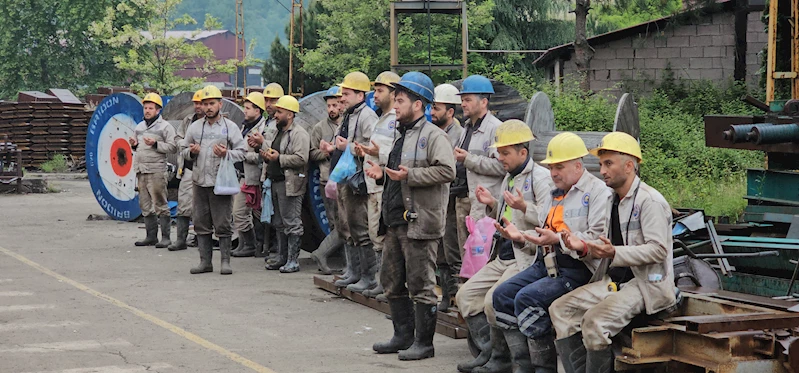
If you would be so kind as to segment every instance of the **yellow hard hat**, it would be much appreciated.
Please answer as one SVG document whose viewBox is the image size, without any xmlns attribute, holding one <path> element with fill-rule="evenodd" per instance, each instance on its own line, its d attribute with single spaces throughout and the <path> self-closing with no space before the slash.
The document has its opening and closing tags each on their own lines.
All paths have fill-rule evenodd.
<svg viewBox="0 0 799 373">
<path fill-rule="evenodd" d="M 203 97 L 203 89 L 199 90 L 194 93 L 192 101 L 195 102 L 201 102 Z"/>
<path fill-rule="evenodd" d="M 380 84 L 394 88 L 393 84 L 399 82 L 401 78 L 399 75 L 391 71 L 386 71 L 379 74 L 376 78 L 374 82 L 372 82 L 373 85 Z"/>
<path fill-rule="evenodd" d="M 215 86 L 211 85 L 210 85 L 203 87 L 202 94 L 202 98 L 203 100 L 208 99 L 223 99 L 222 94 L 219 88 Z"/>
<path fill-rule="evenodd" d="M 252 92 L 246 97 L 245 101 L 248 101 L 252 103 L 252 104 L 265 111 L 266 109 L 265 99 L 263 94 L 259 92 Z"/>
<path fill-rule="evenodd" d="M 299 113 L 300 109 L 298 100 L 294 97 L 289 95 L 284 95 L 277 100 L 275 107 L 280 108 L 291 111 L 295 113 Z"/>
<path fill-rule="evenodd" d="M 547 157 L 539 163 L 545 164 L 555 164 L 577 159 L 589 154 L 584 142 L 580 137 L 573 133 L 569 132 L 563 132 L 552 138 L 547 147 Z"/>
<path fill-rule="evenodd" d="M 163 107 L 163 103 L 162 99 L 158 94 L 154 93 L 151 92 L 146 94 L 141 103 L 150 102 L 157 104 L 159 107 Z"/>
<path fill-rule="evenodd" d="M 346 75 L 341 84 L 337 85 L 341 87 L 363 92 L 369 92 L 371 89 L 371 84 L 370 80 L 367 75 L 361 72 L 357 71 L 356 72 L 352 72 Z"/>
<path fill-rule="evenodd" d="M 601 150 L 607 150 L 626 154 L 637 158 L 640 164 L 643 161 L 640 146 L 637 140 L 629 134 L 622 132 L 611 132 L 603 137 L 602 141 L 597 148 L 590 150 L 591 154 L 598 156 Z"/>
<path fill-rule="evenodd" d="M 282 86 L 278 83 L 269 83 L 265 88 L 263 94 L 265 98 L 277 99 L 285 95 L 284 90 Z"/>
<path fill-rule="evenodd" d="M 493 147 L 497 148 L 519 144 L 525 144 L 535 139 L 531 129 L 527 124 L 520 120 L 516 119 L 511 119 L 504 122 L 496 129 L 495 140 Z"/>
</svg>

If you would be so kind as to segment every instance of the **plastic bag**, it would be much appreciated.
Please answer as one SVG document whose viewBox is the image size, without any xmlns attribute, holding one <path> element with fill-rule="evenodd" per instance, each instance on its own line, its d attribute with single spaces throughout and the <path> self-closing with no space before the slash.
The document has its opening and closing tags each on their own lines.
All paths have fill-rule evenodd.
<svg viewBox="0 0 799 373">
<path fill-rule="evenodd" d="M 234 162 L 231 160 L 228 154 L 220 163 L 214 187 L 214 195 L 234 195 L 240 193 L 240 185 L 236 173 Z"/>
<path fill-rule="evenodd" d="M 470 234 L 464 245 L 465 250 L 460 273 L 460 277 L 466 278 L 470 278 L 482 268 L 486 265 L 489 260 L 491 248 L 493 243 L 493 236 L 496 230 L 494 226 L 495 220 L 487 216 L 476 222 L 469 216 L 467 216 L 465 222 Z"/>
<path fill-rule="evenodd" d="M 339 183 L 346 182 L 348 178 L 355 174 L 357 171 L 357 164 L 355 159 L 348 145 L 348 149 L 344 151 L 330 175 L 329 180 Z"/>
<path fill-rule="evenodd" d="M 335 200 L 336 200 L 338 196 L 337 189 L 337 184 L 335 181 L 329 180 L 328 181 L 325 187 L 325 196 L 330 199 Z"/>
</svg>

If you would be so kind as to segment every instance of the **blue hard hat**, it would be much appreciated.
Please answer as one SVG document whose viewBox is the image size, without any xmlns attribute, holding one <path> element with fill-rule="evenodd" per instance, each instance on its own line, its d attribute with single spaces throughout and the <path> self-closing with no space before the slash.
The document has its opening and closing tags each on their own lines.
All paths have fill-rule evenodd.
<svg viewBox="0 0 799 373">
<path fill-rule="evenodd" d="M 434 99 L 434 85 L 431 79 L 426 75 L 420 72 L 413 71 L 404 74 L 399 82 L 394 84 L 395 88 L 396 88 L 411 92 L 424 100 L 428 103 L 432 103 Z"/>
<path fill-rule="evenodd" d="M 323 98 L 326 99 L 331 98 L 335 98 L 340 96 L 340 87 L 336 86 L 329 88 L 326 92 Z"/>
<path fill-rule="evenodd" d="M 492 84 L 489 79 L 481 75 L 471 75 L 462 81 L 462 88 L 459 95 L 470 94 L 494 94 L 495 92 Z"/>
</svg>

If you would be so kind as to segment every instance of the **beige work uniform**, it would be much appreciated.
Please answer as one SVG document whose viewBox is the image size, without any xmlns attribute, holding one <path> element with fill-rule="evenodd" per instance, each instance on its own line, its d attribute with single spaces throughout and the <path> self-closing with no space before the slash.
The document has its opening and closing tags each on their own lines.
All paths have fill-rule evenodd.
<svg viewBox="0 0 799 373">
<path fill-rule="evenodd" d="M 260 194 L 262 167 L 263 161 L 258 148 L 251 147 L 246 141 L 248 135 L 256 133 L 264 134 L 266 126 L 266 118 L 262 117 L 260 121 L 247 132 L 241 135 L 245 141 L 245 156 L 243 162 L 244 176 L 240 181 L 240 186 L 256 186 Z M 247 195 L 244 193 L 239 193 L 234 196 L 233 203 L 233 228 L 239 232 L 246 232 L 254 228 L 254 219 L 260 223 L 260 211 L 254 211 L 251 207 L 246 204 Z"/>
<path fill-rule="evenodd" d="M 446 226 L 444 236 L 438 249 L 437 260 L 437 266 L 448 265 L 452 274 L 458 276 L 461 268 L 463 253 L 463 245 L 459 244 L 458 231 L 458 222 L 456 208 L 456 198 L 451 193 L 448 198 Z M 454 149 L 458 141 L 463 130 L 456 118 L 453 118 L 452 122 L 443 129 L 447 135 Z"/>
<path fill-rule="evenodd" d="M 160 116 L 149 127 L 144 120 L 135 127 L 134 134 L 138 142 L 133 159 L 133 163 L 137 178 L 137 184 L 139 192 L 139 203 L 144 217 L 154 214 L 158 216 L 170 216 L 167 200 L 167 176 L 166 155 L 177 152 L 177 135 L 174 127 Z M 150 146 L 144 143 L 144 137 L 155 139 L 155 146 Z"/>
<path fill-rule="evenodd" d="M 667 202 L 661 194 L 635 177 L 632 187 L 619 203 L 619 219 L 624 246 L 616 246 L 614 258 L 602 259 L 590 283 L 577 289 L 555 301 L 549 308 L 553 325 L 558 338 L 565 338 L 582 331 L 584 344 L 588 350 L 601 350 L 611 344 L 611 338 L 620 332 L 637 315 L 645 311 L 649 316 L 672 306 L 676 302 L 672 261 L 671 210 Z M 607 272 L 612 267 L 629 267 L 635 277 L 623 285 L 617 293 L 607 290 L 611 279 Z"/>
<path fill-rule="evenodd" d="M 180 181 L 178 191 L 178 206 L 177 215 L 182 217 L 191 218 L 192 214 L 193 197 L 192 190 L 192 170 L 185 168 L 185 159 L 189 157 L 188 153 L 189 149 L 180 144 L 182 143 L 189 125 L 193 122 L 198 119 L 197 114 L 190 114 L 183 119 L 177 130 L 179 148 L 184 150 L 178 152 L 178 169 L 179 171 L 177 176 Z"/>
<path fill-rule="evenodd" d="M 372 244 L 369 232 L 368 205 L 368 195 L 355 195 L 349 186 L 343 183 L 338 185 L 339 215 L 345 215 L 340 224 L 347 224 L 347 228 L 337 230 L 351 247 L 367 246 Z M 348 134 L 347 138 L 350 145 L 356 142 L 360 144 L 369 144 L 375 124 L 379 119 L 374 111 L 362 102 L 345 118 L 349 120 L 347 126 Z M 346 151 L 354 151 L 354 146 L 348 146 Z M 356 161 L 360 164 L 363 160 L 356 157 Z"/>
<path fill-rule="evenodd" d="M 338 208 L 336 200 L 327 197 L 324 188 L 327 184 L 330 173 L 330 155 L 320 150 L 319 146 L 322 140 L 324 140 L 330 143 L 335 143 L 335 135 L 339 125 L 338 121 L 333 121 L 327 118 L 314 125 L 310 133 L 310 146 L 309 161 L 316 162 L 319 169 L 320 177 L 320 184 L 322 187 L 319 191 L 325 207 L 325 213 L 330 231 L 332 231 L 338 227 Z"/>
<path fill-rule="evenodd" d="M 456 301 L 462 316 L 471 317 L 485 311 L 489 324 L 496 325 L 496 318 L 493 307 L 492 295 L 496 286 L 527 268 L 533 263 L 535 256 L 535 246 L 514 246 L 514 259 L 508 260 L 503 260 L 497 257 L 489 262 L 463 285 L 456 295 Z M 549 171 L 530 159 L 525 169 L 514 178 L 514 187 L 512 193 L 516 196 L 516 190 L 521 190 L 528 209 L 523 212 L 515 209 L 511 210 L 511 222 L 522 231 L 530 230 L 540 226 L 543 218 L 551 202 L 551 192 L 553 185 Z M 496 220 L 505 209 L 505 203 L 503 193 L 499 192 L 497 196 L 497 202 L 496 209 L 486 205 L 486 214 Z M 506 174 L 500 190 L 504 191 L 509 189 L 510 174 Z"/>
<path fill-rule="evenodd" d="M 394 140 L 398 134 L 396 128 L 396 114 L 394 108 L 389 111 L 382 114 L 374 126 L 370 140 L 378 145 L 379 149 L 379 153 L 377 157 L 366 154 L 364 158 L 364 163 L 368 165 L 367 161 L 371 161 L 379 164 L 384 167 L 387 162 L 389 154 Z M 369 236 L 373 244 L 373 247 L 376 252 L 382 252 L 384 236 L 379 234 L 380 219 L 382 202 L 382 193 L 383 189 L 382 185 L 377 185 L 373 178 L 365 177 L 368 194 L 368 200 L 367 207 Z"/>
</svg>

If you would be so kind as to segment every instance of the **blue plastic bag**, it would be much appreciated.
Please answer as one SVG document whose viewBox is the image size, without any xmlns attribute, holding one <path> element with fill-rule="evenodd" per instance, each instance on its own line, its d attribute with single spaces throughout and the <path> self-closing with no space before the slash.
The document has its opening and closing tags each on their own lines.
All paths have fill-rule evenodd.
<svg viewBox="0 0 799 373">
<path fill-rule="evenodd" d="M 357 172 L 357 164 L 355 159 L 352 153 L 349 144 L 345 151 L 344 151 L 334 169 L 331 173 L 329 179 L 337 183 L 345 183 L 348 178 L 349 178 Z"/>
</svg>

